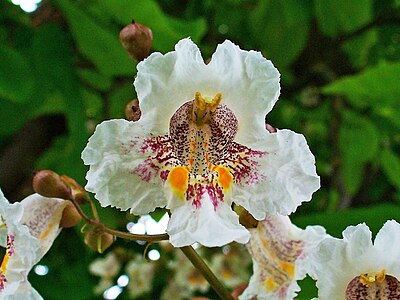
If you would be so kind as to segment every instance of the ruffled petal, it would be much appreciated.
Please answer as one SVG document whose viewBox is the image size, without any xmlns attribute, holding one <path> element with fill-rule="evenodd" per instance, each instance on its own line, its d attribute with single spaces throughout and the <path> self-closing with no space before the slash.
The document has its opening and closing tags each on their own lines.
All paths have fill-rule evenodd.
<svg viewBox="0 0 400 300">
<path fill-rule="evenodd" d="M 161 135 L 168 132 L 170 118 L 177 109 L 184 103 L 194 99 L 195 92 L 201 88 L 201 80 L 205 73 L 204 69 L 205 65 L 198 48 L 190 39 L 182 39 L 176 46 L 174 51 L 163 55 L 155 52 L 137 66 L 138 70 L 137 76 L 134 83 L 140 103 L 142 118 L 150 115 L 154 117 L 154 121 L 151 125 L 150 131 L 155 135 Z"/>
<path fill-rule="evenodd" d="M 263 140 L 259 142 L 259 146 L 255 149 L 264 151 L 266 154 L 257 160 L 259 164 L 256 175 L 257 179 L 248 184 L 236 185 L 234 202 L 246 208 L 256 219 L 260 220 L 265 219 L 267 214 L 278 214 L 287 215 L 295 211 L 302 202 L 311 200 L 312 193 L 316 191 L 320 186 L 319 176 L 316 174 L 315 159 L 310 150 L 304 137 L 289 130 L 279 130 L 275 133 L 269 133 L 264 129 L 263 136 Z"/>
<path fill-rule="evenodd" d="M 327 299 L 340 300 L 345 297 L 346 290 L 350 283 L 362 274 L 376 274 L 383 271 L 389 275 L 400 279 L 400 266 L 397 241 L 400 234 L 400 225 L 394 221 L 388 221 L 378 234 L 374 244 L 372 244 L 372 235 L 367 225 L 361 224 L 354 226 L 349 226 L 343 233 L 343 239 L 328 238 L 321 242 L 319 249 L 314 254 L 312 259 L 313 263 L 310 271 L 310 275 L 317 280 L 317 285 L 319 292 L 319 299 Z"/>
<path fill-rule="evenodd" d="M 381 263 L 387 271 L 389 273 L 394 276 L 400 281 L 400 224 L 393 220 L 390 220 L 385 223 L 376 236 L 374 243 L 374 248 L 378 254 L 382 256 L 381 259 Z M 384 255 L 380 254 L 384 253 Z"/>
<path fill-rule="evenodd" d="M 112 120 L 104 122 L 97 126 L 95 133 L 89 140 L 88 144 L 82 153 L 82 158 L 85 164 L 91 166 L 86 176 L 88 182 L 85 188 L 89 191 L 95 193 L 95 198 L 100 202 L 103 207 L 108 206 L 116 207 L 124 210 L 131 209 L 131 213 L 144 214 L 152 211 L 157 207 L 162 207 L 166 205 L 166 201 L 162 191 L 162 181 L 160 180 L 156 171 L 152 169 L 142 165 L 150 156 L 148 152 L 141 148 L 146 140 L 152 137 L 146 127 L 142 126 L 142 123 L 134 123 L 123 120 Z M 138 168 L 142 170 L 138 172 Z"/>
<path fill-rule="evenodd" d="M 261 53 L 254 51 L 244 51 L 230 41 L 227 40 L 218 46 L 208 66 L 207 71 L 213 83 L 211 94 L 219 92 L 222 94 L 222 102 L 230 108 L 238 119 L 239 123 L 239 129 L 235 140 L 239 143 L 252 147 L 259 136 L 265 129 L 265 116 L 271 110 L 278 98 L 280 91 L 280 87 L 279 83 L 280 75 L 277 69 L 273 66 L 272 62 L 264 58 Z"/>
<path fill-rule="evenodd" d="M 162 135 L 168 128 L 170 116 L 184 103 L 193 99 L 196 91 L 207 97 L 213 97 L 218 93 L 222 93 L 222 103 L 228 106 L 236 115 L 240 124 L 239 130 L 236 138 L 238 142 L 251 146 L 254 140 L 264 129 L 264 123 L 265 115 L 270 111 L 277 100 L 280 92 L 279 80 L 280 74 L 273 64 L 262 56 L 259 52 L 242 50 L 231 42 L 227 41 L 217 47 L 210 64 L 206 65 L 197 46 L 189 39 L 183 39 L 176 46 L 174 51 L 166 54 L 154 53 L 138 65 L 138 74 L 134 84 L 140 101 L 142 116 L 153 115 L 155 122 L 150 130 L 156 135 Z"/>
<path fill-rule="evenodd" d="M 167 232 L 170 236 L 170 243 L 176 247 L 183 247 L 197 242 L 207 247 L 218 247 L 234 241 L 241 243 L 245 243 L 249 240 L 250 234 L 246 228 L 239 224 L 239 218 L 226 203 L 221 203 L 216 209 L 209 198 L 205 196 L 201 203 L 201 207 L 194 206 L 191 202 L 187 202 L 183 205 L 177 208 L 172 210 L 172 215 L 168 225 Z"/>
<path fill-rule="evenodd" d="M 24 213 L 21 220 L 22 224 L 26 225 L 29 229 L 30 234 L 39 241 L 39 247 L 36 251 L 36 257 L 33 261 L 32 266 L 41 260 L 41 259 L 48 251 L 61 230 L 59 225 L 62 217 L 63 211 L 68 202 L 63 199 L 44 197 L 38 194 L 33 194 L 20 201 L 24 209 Z"/>
</svg>

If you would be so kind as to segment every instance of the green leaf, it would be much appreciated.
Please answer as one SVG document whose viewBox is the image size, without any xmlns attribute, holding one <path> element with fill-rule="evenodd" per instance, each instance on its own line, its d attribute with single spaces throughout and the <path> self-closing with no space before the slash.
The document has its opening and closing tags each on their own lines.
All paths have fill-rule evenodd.
<svg viewBox="0 0 400 300">
<path fill-rule="evenodd" d="M 350 103 L 358 108 L 372 107 L 375 113 L 392 121 L 400 127 L 400 120 L 398 116 L 400 112 L 400 103 L 398 100 L 400 96 L 400 63 L 385 63 L 369 69 L 357 75 L 344 77 L 324 87 L 323 92 L 327 94 L 337 94 L 346 96 Z"/>
<path fill-rule="evenodd" d="M 262 0 L 250 16 L 250 21 L 249 25 L 253 39 L 259 44 L 266 56 L 271 58 L 278 67 L 284 67 L 289 65 L 299 54 L 304 47 L 308 37 L 308 33 L 310 13 L 311 6 L 309 1 L 302 3 L 294 0 L 286 1 L 278 1 Z"/>
<path fill-rule="evenodd" d="M 109 108 L 110 112 L 110 117 L 113 118 L 125 118 L 125 107 L 128 102 L 135 98 L 134 87 L 130 84 L 125 84 L 119 89 L 114 92 L 113 93 L 110 97 L 110 104 Z"/>
<path fill-rule="evenodd" d="M 34 76 L 30 65 L 28 59 L 21 54 L 15 49 L 4 46 L 0 46 L 0 97 L 13 102 L 19 103 L 23 103 L 29 100 L 33 92 L 34 85 Z"/>
<path fill-rule="evenodd" d="M 354 195 L 358 190 L 362 181 L 364 167 L 367 162 L 372 160 L 376 156 L 379 145 L 379 133 L 374 123 L 368 119 L 353 112 L 345 111 L 342 114 L 342 124 L 339 131 L 339 147 L 342 158 L 342 171 L 343 181 L 347 190 L 350 195 Z"/>
<path fill-rule="evenodd" d="M 130 75 L 134 73 L 134 62 L 128 55 L 120 44 L 118 36 L 119 34 L 117 29 L 113 30 L 106 28 L 101 24 L 97 22 L 81 9 L 71 2 L 67 0 L 56 0 L 56 2 L 65 15 L 70 26 L 70 29 L 76 41 L 78 47 L 82 54 L 85 56 L 95 64 L 99 71 L 105 75 L 116 76 Z"/>
<path fill-rule="evenodd" d="M 354 208 L 331 213 L 328 212 L 304 215 L 305 216 L 294 216 L 293 221 L 295 224 L 303 228 L 309 225 L 320 225 L 325 227 L 328 233 L 336 237 L 341 237 L 343 230 L 350 225 L 356 225 L 365 222 L 375 234 L 377 233 L 384 223 L 388 220 L 392 219 L 400 221 L 400 214 L 397 212 L 400 210 L 400 206 L 391 204 L 383 204 L 364 208 Z"/>
<path fill-rule="evenodd" d="M 376 43 L 378 39 L 378 34 L 377 30 L 370 30 L 365 33 L 345 42 L 342 47 L 342 48 L 347 54 L 351 60 L 354 65 L 358 67 L 362 67 L 366 66 L 369 62 L 369 56 L 371 49 Z"/>
<path fill-rule="evenodd" d="M 380 154 L 380 161 L 382 165 L 384 171 L 389 180 L 396 188 L 400 190 L 400 157 L 394 153 L 394 152 L 389 149 L 384 149 Z"/>
<path fill-rule="evenodd" d="M 373 16 L 373 0 L 315 0 L 315 11 L 318 23 L 320 28 L 323 33 L 329 36 L 335 36 L 339 34 L 351 32 L 356 30 L 370 21 Z"/>
<path fill-rule="evenodd" d="M 112 84 L 112 81 L 110 77 L 105 76 L 102 74 L 90 69 L 78 69 L 78 73 L 81 79 L 87 84 L 95 89 L 99 90 L 100 91 L 105 91 L 109 90 Z"/>
<path fill-rule="evenodd" d="M 159 51 L 164 52 L 171 51 L 176 43 L 181 39 L 190 36 L 195 42 L 199 42 L 206 32 L 206 23 L 204 19 L 186 20 L 177 19 L 166 15 L 155 1 L 149 0 L 137 0 L 133 1 L 127 0 L 99 0 L 96 4 L 102 12 L 106 12 L 111 15 L 113 19 L 123 25 L 131 23 L 132 19 L 151 28 L 153 35 L 153 47 Z"/>
</svg>

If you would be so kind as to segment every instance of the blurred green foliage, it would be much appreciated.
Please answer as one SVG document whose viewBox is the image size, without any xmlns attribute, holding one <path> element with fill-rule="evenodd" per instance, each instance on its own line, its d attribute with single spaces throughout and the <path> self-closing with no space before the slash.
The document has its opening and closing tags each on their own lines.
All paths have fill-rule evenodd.
<svg viewBox="0 0 400 300">
<path fill-rule="evenodd" d="M 73 177 L 83 185 L 86 170 L 80 159 L 80 154 L 96 124 L 106 119 L 124 117 L 124 105 L 137 96 L 131 84 L 136 73 L 135 63 L 122 48 L 118 40 L 118 31 L 133 19 L 150 27 L 154 35 L 153 51 L 170 52 L 179 39 L 190 36 L 200 47 L 206 60 L 211 55 L 217 44 L 225 39 L 231 39 L 243 48 L 259 50 L 278 67 L 282 74 L 282 94 L 275 108 L 267 118 L 268 123 L 279 128 L 289 128 L 305 135 L 316 158 L 318 172 L 321 176 L 322 187 L 314 196 L 314 200 L 301 206 L 293 219 L 300 225 L 319 224 L 326 226 L 328 232 L 336 236 L 348 225 L 366 221 L 375 233 L 387 218 L 400 219 L 400 16 L 399 1 L 385 0 L 285 0 L 281 1 L 259 0 L 184 1 L 180 0 L 46 0 L 33 14 L 26 14 L 9 1 L 0 1 L 0 119 L 0 147 L 5 150 L 14 142 L 13 137 L 24 128 L 24 124 L 43 115 L 62 115 L 58 122 L 66 122 L 66 130 L 53 141 L 34 162 L 34 169 L 50 169 Z M 51 267 L 49 279 L 32 275 L 32 282 L 47 299 L 66 299 L 59 293 L 62 288 L 73 299 L 90 299 L 95 278 L 88 276 L 87 265 L 94 257 L 81 243 L 81 236 L 73 231 L 66 231 L 43 261 Z M 111 209 L 102 216 L 105 223 L 122 227 L 129 220 Z M 307 285 L 300 299 L 309 299 L 315 291 Z M 135 246 L 136 251 L 143 251 L 141 247 Z M 12 159 L 3 155 L 0 159 Z"/>
</svg>

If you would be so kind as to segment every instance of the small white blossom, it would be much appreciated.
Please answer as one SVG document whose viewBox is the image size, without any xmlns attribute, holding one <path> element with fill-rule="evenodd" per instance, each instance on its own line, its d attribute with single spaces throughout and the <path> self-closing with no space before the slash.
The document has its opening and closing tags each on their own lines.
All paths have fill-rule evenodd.
<svg viewBox="0 0 400 300">
<path fill-rule="evenodd" d="M 45 254 L 49 249 L 60 230 L 59 225 L 66 202 L 62 199 L 50 198 L 46 198 L 36 194 L 30 195 L 19 203 L 10 204 L 3 194 L 0 189 L 0 217 L 1 215 L 0 245 L 6 248 L 6 252 L 3 258 L 0 271 L 0 299 L 9 300 L 16 300 L 21 299 L 34 300 L 43 299 L 30 284 L 27 279 L 28 274 L 32 268 Z"/>
<path fill-rule="evenodd" d="M 323 239 L 327 237 L 324 228 L 320 226 L 309 226 L 303 230 L 292 224 L 288 216 L 269 216 L 263 221 L 259 222 L 257 228 L 250 229 L 251 237 L 248 247 L 250 253 L 253 259 L 253 275 L 250 280 L 249 285 L 239 299 L 244 300 L 254 299 L 263 300 L 270 299 L 289 300 L 294 299 L 300 289 L 296 281 L 305 278 L 306 274 L 309 269 L 312 262 L 310 258 L 312 254 Z"/>
<path fill-rule="evenodd" d="M 313 260 L 313 267 L 310 273 L 317 282 L 319 299 L 324 300 L 342 300 L 393 299 L 400 299 L 400 224 L 393 220 L 386 222 L 376 236 L 374 243 L 372 243 L 372 234 L 366 224 L 360 224 L 356 226 L 349 226 L 343 232 L 343 239 L 339 239 L 331 237 L 326 239 L 321 243 L 318 251 L 316 251 Z"/>
</svg>

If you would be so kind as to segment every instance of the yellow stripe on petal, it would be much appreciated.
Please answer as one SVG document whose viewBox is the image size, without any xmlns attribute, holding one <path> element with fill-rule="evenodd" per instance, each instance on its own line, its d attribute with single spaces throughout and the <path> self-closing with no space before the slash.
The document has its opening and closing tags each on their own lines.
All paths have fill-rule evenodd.
<svg viewBox="0 0 400 300">
<path fill-rule="evenodd" d="M 222 166 L 217 166 L 216 165 L 215 170 L 218 174 L 218 182 L 219 184 L 225 191 L 230 189 L 231 185 L 233 181 L 233 177 L 229 170 L 226 167 Z"/>
<path fill-rule="evenodd" d="M 9 257 L 8 253 L 6 253 L 3 259 L 1 266 L 1 270 L 4 274 L 6 272 L 6 268 L 9 258 Z"/>
<path fill-rule="evenodd" d="M 292 278 L 294 277 L 295 273 L 295 265 L 292 263 L 284 261 L 280 261 L 279 264 L 282 269 Z"/>
<path fill-rule="evenodd" d="M 188 183 L 189 171 L 188 167 L 178 166 L 174 168 L 173 168 L 168 175 L 168 181 L 172 190 L 178 195 L 181 200 L 184 200 L 184 195 L 187 189 Z"/>
<path fill-rule="evenodd" d="M 267 278 L 264 282 L 265 288 L 270 292 L 272 292 L 275 288 L 276 284 L 274 280 L 271 277 Z"/>
</svg>

